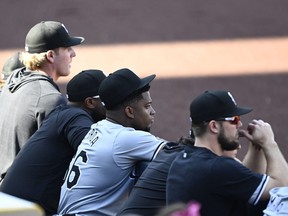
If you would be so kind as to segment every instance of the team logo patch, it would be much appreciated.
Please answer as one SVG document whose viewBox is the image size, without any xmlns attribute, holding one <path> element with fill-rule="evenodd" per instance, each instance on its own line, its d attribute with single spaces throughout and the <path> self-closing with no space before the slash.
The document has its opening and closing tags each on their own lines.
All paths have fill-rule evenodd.
<svg viewBox="0 0 288 216">
<path fill-rule="evenodd" d="M 230 92 L 228 92 L 228 94 L 231 99 L 234 103 L 236 105 L 237 105 L 235 100 Z"/>
</svg>

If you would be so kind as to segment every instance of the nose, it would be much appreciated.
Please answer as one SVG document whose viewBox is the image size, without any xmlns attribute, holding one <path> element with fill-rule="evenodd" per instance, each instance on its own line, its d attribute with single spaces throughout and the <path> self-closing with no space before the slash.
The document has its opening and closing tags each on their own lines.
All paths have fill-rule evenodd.
<svg viewBox="0 0 288 216">
<path fill-rule="evenodd" d="M 76 54 L 75 50 L 71 47 L 71 57 L 75 57 L 76 55 Z"/>
<path fill-rule="evenodd" d="M 237 126 L 240 127 L 244 126 L 243 125 L 241 121 L 242 120 L 239 121 Z"/>
<path fill-rule="evenodd" d="M 155 115 L 156 113 L 156 112 L 152 106 L 151 107 L 151 113 L 150 111 L 151 115 Z"/>
</svg>

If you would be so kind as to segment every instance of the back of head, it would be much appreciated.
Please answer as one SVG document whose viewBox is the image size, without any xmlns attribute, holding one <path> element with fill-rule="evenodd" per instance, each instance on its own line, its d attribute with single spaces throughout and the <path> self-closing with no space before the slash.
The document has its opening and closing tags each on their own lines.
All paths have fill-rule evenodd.
<svg viewBox="0 0 288 216">
<path fill-rule="evenodd" d="M 74 37 L 70 36 L 68 31 L 66 27 L 62 23 L 55 21 L 41 21 L 41 22 L 33 26 L 29 31 L 26 36 L 25 43 L 25 51 L 29 53 L 40 53 L 55 49 L 61 47 L 69 47 L 74 46 L 80 44 L 84 41 L 84 37 Z"/>
<path fill-rule="evenodd" d="M 212 120 L 216 120 L 222 118 L 238 116 L 246 114 L 253 110 L 250 108 L 246 108 L 238 107 L 235 100 L 230 92 L 226 91 L 217 90 L 215 91 L 206 91 L 195 98 L 190 105 L 190 117 L 193 123 L 197 124 L 203 122 L 208 122 Z"/>
<path fill-rule="evenodd" d="M 137 94 L 141 94 L 143 89 L 147 89 L 150 83 L 156 76 L 154 74 L 144 78 L 140 78 L 132 71 L 126 68 L 117 70 L 113 73 L 109 74 L 105 80 L 100 84 L 99 94 L 102 101 L 105 105 L 106 109 L 109 110 L 113 109 L 122 103 L 128 98 L 132 96 L 136 96 Z"/>
<path fill-rule="evenodd" d="M 84 70 L 79 73 L 72 78 L 67 84 L 66 88 L 68 100 L 72 102 L 81 102 L 85 100 L 85 98 L 90 97 L 99 97 L 99 87 L 102 82 L 106 77 L 104 73 L 100 70 L 91 69 L 89 70 Z"/>
<path fill-rule="evenodd" d="M 20 59 L 20 52 L 16 52 L 15 54 L 8 59 L 6 61 L 3 66 L 2 71 L 3 79 L 6 80 L 12 72 L 13 71 L 16 69 L 23 67 L 24 67 L 24 65 Z"/>
</svg>

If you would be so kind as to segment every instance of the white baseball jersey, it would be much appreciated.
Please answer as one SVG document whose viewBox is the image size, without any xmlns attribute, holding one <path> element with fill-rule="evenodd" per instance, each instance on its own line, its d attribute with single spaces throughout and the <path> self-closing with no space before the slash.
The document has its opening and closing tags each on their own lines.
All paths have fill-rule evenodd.
<svg viewBox="0 0 288 216">
<path fill-rule="evenodd" d="M 141 160 L 152 160 L 165 143 L 164 141 L 157 138 L 153 135 L 147 132 L 137 130 L 117 124 L 111 122 L 106 120 L 101 121 L 92 125 L 90 130 L 78 148 L 78 150 L 71 162 L 67 172 L 65 181 L 61 189 L 61 194 L 58 211 L 58 214 L 97 215 L 115 215 L 127 197 L 132 188 L 135 178 L 133 174 L 135 163 Z"/>
</svg>

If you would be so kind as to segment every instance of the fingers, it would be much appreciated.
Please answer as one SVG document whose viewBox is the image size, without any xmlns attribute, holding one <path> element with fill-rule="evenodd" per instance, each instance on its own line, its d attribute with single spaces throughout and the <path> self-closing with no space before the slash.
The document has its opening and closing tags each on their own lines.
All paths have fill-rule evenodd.
<svg viewBox="0 0 288 216">
<path fill-rule="evenodd" d="M 274 140 L 274 134 L 272 129 L 269 123 L 265 122 L 262 120 L 257 120 L 253 119 L 249 124 L 248 123 L 247 130 L 239 130 L 239 135 L 241 132 L 241 135 L 245 137 L 254 144 L 258 146 L 258 145 L 263 146 L 261 145 L 266 145 L 266 143 L 275 141 Z"/>
<path fill-rule="evenodd" d="M 251 139 L 254 132 L 255 135 L 255 130 L 259 130 L 261 126 L 265 124 L 266 123 L 262 120 L 255 120 L 255 119 L 251 121 L 248 125 L 246 130 L 242 129 L 239 130 L 239 135 L 242 136 L 247 137 L 245 138 Z"/>
<path fill-rule="evenodd" d="M 270 127 L 270 124 L 266 122 L 265 122 L 262 120 L 254 120 L 256 119 L 252 120 L 248 125 L 247 130 L 251 135 L 256 129 L 261 130 L 259 129 L 265 130 L 265 129 Z"/>
<path fill-rule="evenodd" d="M 255 129 L 257 127 L 264 124 L 265 122 L 262 120 L 255 120 L 255 119 L 251 121 L 248 125 L 247 129 L 249 133 L 253 133 L 253 132 Z"/>
<path fill-rule="evenodd" d="M 246 137 L 249 141 L 252 137 L 248 131 L 249 130 L 239 129 L 239 136 L 242 137 Z"/>
</svg>

